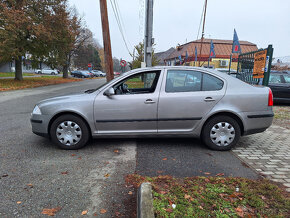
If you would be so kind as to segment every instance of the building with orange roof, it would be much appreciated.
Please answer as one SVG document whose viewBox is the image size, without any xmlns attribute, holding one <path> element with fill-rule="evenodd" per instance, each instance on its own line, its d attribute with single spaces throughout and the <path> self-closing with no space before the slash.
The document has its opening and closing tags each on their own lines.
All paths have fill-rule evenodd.
<svg viewBox="0 0 290 218">
<path fill-rule="evenodd" d="M 199 66 L 199 60 L 201 66 L 207 67 L 209 57 L 211 40 L 213 41 L 215 52 L 216 58 L 211 58 L 209 64 L 211 68 L 229 68 L 230 56 L 231 56 L 233 40 L 207 39 L 203 39 L 202 50 L 200 55 L 201 39 L 199 39 L 182 45 L 178 45 L 174 51 L 165 59 L 166 65 L 182 65 L 195 66 Z M 256 44 L 246 41 L 239 41 L 241 47 L 242 53 L 245 53 L 258 50 L 258 48 Z M 237 69 L 238 55 L 240 54 L 234 53 L 232 56 L 232 62 L 231 69 L 235 70 Z M 195 61 L 195 46 L 197 49 L 197 61 Z M 186 59 L 186 52 L 188 57 Z M 182 61 L 180 61 L 180 56 L 181 58 Z"/>
</svg>

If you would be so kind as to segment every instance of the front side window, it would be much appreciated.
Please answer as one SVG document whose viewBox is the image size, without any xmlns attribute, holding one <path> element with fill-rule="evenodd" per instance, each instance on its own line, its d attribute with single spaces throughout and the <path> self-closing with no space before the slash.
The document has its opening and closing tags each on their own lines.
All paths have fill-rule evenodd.
<svg viewBox="0 0 290 218">
<path fill-rule="evenodd" d="M 125 79 L 114 86 L 113 86 L 116 95 L 131 94 L 136 94 L 153 93 L 155 90 L 158 80 L 160 73 L 160 71 L 156 71 L 152 72 L 145 72 L 136 74 Z"/>
<path fill-rule="evenodd" d="M 271 74 L 270 76 L 269 83 L 282 83 L 281 78 L 281 77 L 282 76 L 278 75 Z"/>
<path fill-rule="evenodd" d="M 286 83 L 290 83 L 290 75 L 284 75 L 284 78 Z"/>
</svg>

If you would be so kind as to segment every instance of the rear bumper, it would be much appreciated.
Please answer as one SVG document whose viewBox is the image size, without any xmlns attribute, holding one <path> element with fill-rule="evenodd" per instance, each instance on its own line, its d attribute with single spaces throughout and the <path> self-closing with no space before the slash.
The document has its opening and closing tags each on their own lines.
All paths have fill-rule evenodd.
<svg viewBox="0 0 290 218">
<path fill-rule="evenodd" d="M 266 129 L 270 127 L 273 121 L 274 113 L 271 111 L 263 111 L 265 112 L 251 113 L 241 113 L 241 117 L 243 117 L 244 129 L 244 134 L 242 135 L 247 135 L 264 132 Z"/>
</svg>

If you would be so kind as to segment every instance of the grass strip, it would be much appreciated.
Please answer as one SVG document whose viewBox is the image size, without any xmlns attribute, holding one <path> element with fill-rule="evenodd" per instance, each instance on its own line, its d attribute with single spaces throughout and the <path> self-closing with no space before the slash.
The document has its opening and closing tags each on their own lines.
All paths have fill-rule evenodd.
<svg viewBox="0 0 290 218">
<path fill-rule="evenodd" d="M 221 177 L 206 177 L 178 178 L 174 178 L 170 176 L 160 176 L 151 178 L 133 174 L 126 177 L 127 183 L 137 188 L 144 182 L 150 182 L 152 185 L 155 217 L 290 217 L 290 202 L 289 193 L 285 191 L 266 179 L 258 180 L 252 180 L 243 178 Z"/>
<path fill-rule="evenodd" d="M 64 83 L 76 82 L 81 81 L 81 79 L 71 78 L 63 79 L 65 78 L 54 76 L 43 76 L 41 77 L 36 77 L 28 78 L 24 78 L 23 81 L 19 81 L 12 79 L 1 79 L 0 82 L 0 91 L 18 90 L 21 89 L 32 88 L 36 87 L 52 85 Z"/>
</svg>

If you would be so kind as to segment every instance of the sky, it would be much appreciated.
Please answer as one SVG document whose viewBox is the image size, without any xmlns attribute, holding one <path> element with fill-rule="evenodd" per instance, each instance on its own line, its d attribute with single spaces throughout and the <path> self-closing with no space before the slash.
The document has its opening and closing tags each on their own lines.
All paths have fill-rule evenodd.
<svg viewBox="0 0 290 218">
<path fill-rule="evenodd" d="M 258 48 L 265 48 L 271 43 L 274 48 L 274 57 L 290 56 L 290 0 L 208 0 L 207 14 L 205 28 L 205 38 L 233 40 L 233 29 L 236 29 L 239 39 L 251 42 L 257 44 Z M 154 0 L 153 31 L 153 37 L 155 40 L 155 48 L 156 52 L 164 51 L 179 44 L 183 44 L 197 39 L 198 32 L 204 0 Z M 133 47 L 143 40 L 144 36 L 144 28 L 145 12 L 144 10 L 145 0 L 116 0 L 119 9 L 125 37 L 130 53 L 133 53 Z M 69 4 L 77 9 L 79 13 L 84 19 L 88 28 L 93 32 L 95 37 L 102 46 L 103 44 L 99 0 L 69 0 Z M 114 57 L 121 58 L 131 62 L 132 59 L 123 40 L 116 21 L 111 4 L 115 0 L 107 0 L 112 49 L 112 53 Z"/>
</svg>

